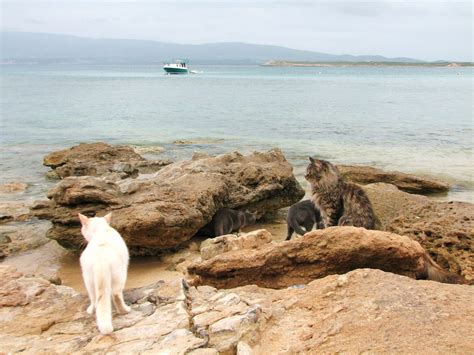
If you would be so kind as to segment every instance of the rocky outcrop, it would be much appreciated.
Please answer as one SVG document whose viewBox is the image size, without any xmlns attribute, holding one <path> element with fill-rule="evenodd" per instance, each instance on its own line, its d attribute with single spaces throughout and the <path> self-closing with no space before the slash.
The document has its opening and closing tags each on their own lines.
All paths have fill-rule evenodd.
<svg viewBox="0 0 474 355">
<path fill-rule="evenodd" d="M 211 288 L 193 289 L 193 296 L 180 279 L 168 282 L 160 281 L 146 287 L 126 291 L 124 295 L 126 303 L 132 306 L 132 311 L 126 315 L 114 315 L 113 322 L 115 331 L 112 336 L 103 336 L 98 333 L 94 318 L 85 312 L 89 300 L 86 296 L 77 294 L 74 290 L 63 286 L 56 286 L 43 279 L 24 276 L 11 267 L 0 265 L 0 276 L 2 280 L 0 287 L 0 352 L 53 353 L 71 353 L 76 351 L 84 353 L 108 352 L 131 353 L 147 353 L 154 354 L 166 351 L 173 354 L 185 354 L 197 349 L 204 351 L 211 350 L 232 353 L 242 337 L 256 329 L 260 319 L 260 310 L 258 306 L 248 304 L 236 295 L 220 293 Z"/>
<path fill-rule="evenodd" d="M 200 248 L 201 256 L 202 260 L 207 260 L 213 257 L 232 250 L 251 249 L 257 249 L 264 245 L 272 242 L 272 235 L 264 229 L 260 229 L 239 236 L 235 235 L 225 235 L 214 238 L 207 239 L 201 243 Z"/>
<path fill-rule="evenodd" d="M 98 143 L 87 143 L 80 144 L 71 148 L 51 153 L 44 157 L 43 164 L 53 169 L 55 173 L 49 175 L 58 177 L 62 179 L 69 176 L 106 176 L 116 178 L 136 177 L 139 173 L 149 173 L 154 172 L 171 163 L 167 160 L 150 161 L 137 154 L 132 147 L 126 146 L 112 146 L 105 143 L 98 142 Z"/>
<path fill-rule="evenodd" d="M 425 194 L 439 192 L 447 192 L 450 187 L 448 183 L 429 177 L 418 176 L 394 171 L 386 171 L 368 166 L 338 165 L 337 168 L 346 180 L 363 185 L 373 183 L 387 183 L 395 185 L 401 190 L 412 193 Z"/>
<path fill-rule="evenodd" d="M 363 228 L 347 227 L 332 227 L 322 230 L 312 231 L 297 239 L 276 244 L 268 244 L 256 250 L 242 250 L 230 251 L 207 260 L 191 264 L 188 268 L 191 283 L 195 285 L 209 285 L 220 288 L 230 288 L 250 284 L 255 284 L 262 287 L 279 288 L 302 284 L 333 274 L 343 274 L 358 268 L 374 268 L 407 276 L 413 278 L 424 278 L 451 283 L 465 283 L 462 278 L 454 274 L 448 274 L 431 261 L 425 250 L 416 242 L 407 237 L 385 232 L 367 230 Z"/>
<path fill-rule="evenodd" d="M 474 352 L 474 307 L 472 302 L 474 291 L 472 287 L 411 280 L 405 277 L 377 270 L 361 269 L 342 275 L 334 275 L 294 288 L 275 290 L 249 286 L 228 290 L 218 290 L 209 286 L 187 287 L 180 280 L 168 282 L 159 281 L 146 287 L 125 291 L 125 300 L 133 309 L 128 315 L 113 315 L 114 333 L 110 336 L 99 335 L 94 318 L 86 313 L 88 298 L 65 286 L 56 286 L 43 279 L 26 277 L 7 266 L 0 266 L 0 353 L 99 353 L 112 352 L 123 353 L 222 354 L 249 353 L 256 354 L 363 353 L 419 353 L 431 349 L 444 353 L 468 354 Z"/>
<path fill-rule="evenodd" d="M 474 278 L 474 261 L 472 255 L 474 255 L 474 205 L 466 202 L 437 202 L 422 196 L 409 194 L 401 191 L 392 185 L 384 184 L 371 184 L 364 187 L 371 201 L 376 215 L 380 222 L 380 229 L 407 236 L 421 244 L 430 254 L 437 263 L 447 270 L 463 275 L 466 279 L 472 282 Z"/>
<path fill-rule="evenodd" d="M 120 232 L 125 239 L 132 255 L 154 254 L 163 249 L 174 247 L 191 238 L 201 228 L 209 222 L 216 211 L 223 207 L 236 208 L 244 208 L 255 211 L 273 211 L 292 204 L 299 200 L 305 193 L 293 175 L 292 168 L 279 149 L 264 153 L 258 152 L 245 156 L 236 152 L 213 157 L 198 155 L 191 160 L 171 164 L 154 174 L 113 182 L 93 177 L 68 177 L 57 184 L 48 194 L 49 201 L 36 203 L 31 212 L 37 217 L 51 220 L 53 226 L 48 233 L 49 237 L 56 240 L 64 247 L 79 250 L 82 244 L 77 213 L 103 215 L 113 210 L 112 225 Z"/>
<path fill-rule="evenodd" d="M 430 352 L 465 354 L 473 352 L 474 328 L 474 308 L 469 299 L 474 296 L 474 288 L 467 286 L 449 285 L 425 281 L 417 281 L 401 276 L 376 270 L 362 269 L 343 275 L 335 275 L 311 282 L 306 286 L 281 290 L 266 290 L 253 286 L 247 286 L 234 290 L 242 299 L 259 299 L 264 317 L 271 312 L 271 317 L 268 322 L 249 344 L 256 355 L 271 354 L 334 354 L 347 353 L 368 354 L 395 353 L 414 354 Z M 463 314 L 467 317 L 464 321 Z"/>
</svg>

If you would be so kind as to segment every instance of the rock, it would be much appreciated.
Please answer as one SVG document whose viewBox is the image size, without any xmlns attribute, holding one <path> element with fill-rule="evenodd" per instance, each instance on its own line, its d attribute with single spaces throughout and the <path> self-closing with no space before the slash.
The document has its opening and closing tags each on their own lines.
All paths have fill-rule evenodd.
<svg viewBox="0 0 474 355">
<path fill-rule="evenodd" d="M 431 262 L 425 250 L 416 242 L 407 237 L 385 232 L 367 230 L 363 228 L 347 227 L 333 227 L 307 233 L 301 238 L 276 244 L 267 244 L 257 250 L 241 250 L 231 251 L 191 265 L 187 268 L 193 285 L 209 285 L 220 288 L 230 288 L 250 284 L 255 284 L 262 287 L 279 288 L 302 284 L 333 274 L 343 274 L 358 268 L 374 268 L 415 278 L 432 277 L 437 280 L 436 275 L 446 273 Z M 445 282 L 466 282 L 456 275 L 446 275 Z"/>
<path fill-rule="evenodd" d="M 265 244 L 272 242 L 272 236 L 268 231 L 261 229 L 238 236 L 236 235 L 226 235 L 208 239 L 202 242 L 200 248 L 202 260 L 207 260 L 215 256 L 232 250 L 247 249 L 256 249 Z"/>
<path fill-rule="evenodd" d="M 9 182 L 11 183 L 0 184 L 0 194 L 14 194 L 23 193 L 27 190 L 28 184 L 20 182 Z"/>
<path fill-rule="evenodd" d="M 439 192 L 447 192 L 451 186 L 447 183 L 430 177 L 424 177 L 393 171 L 389 172 L 369 166 L 339 165 L 338 164 L 337 168 L 346 180 L 363 185 L 373 183 L 379 183 L 379 182 L 392 184 L 396 186 L 401 190 L 412 193 L 425 194 Z"/>
<path fill-rule="evenodd" d="M 134 151 L 138 154 L 147 154 L 152 153 L 156 154 L 161 153 L 165 151 L 165 148 L 160 146 L 131 146 Z"/>
<path fill-rule="evenodd" d="M 204 337 L 193 331 L 189 310 L 194 302 L 182 280 L 176 280 L 169 283 L 161 282 L 137 289 L 127 290 L 124 295 L 127 303 L 131 304 L 132 311 L 125 315 L 113 315 L 114 333 L 110 336 L 99 335 L 93 316 L 89 316 L 85 311 L 88 304 L 87 298 L 66 287 L 54 285 L 43 279 L 26 277 L 10 266 L 0 265 L 0 277 L 2 281 L 0 288 L 0 352 L 11 352 L 24 351 L 28 353 L 66 353 L 77 352 L 86 353 L 105 352 L 134 353 L 138 352 L 154 354 L 165 352 L 175 354 L 186 354 L 194 350 L 196 354 L 215 354 L 218 349 L 234 350 L 242 335 L 246 333 L 245 320 L 256 323 L 257 319 L 251 313 L 252 307 L 239 301 L 243 305 L 240 312 L 231 313 L 227 310 L 222 310 L 223 314 L 217 321 L 201 329 L 206 330 L 215 323 L 222 343 L 216 340 L 211 347 L 208 336 Z M 242 316 L 238 321 L 227 320 L 229 327 L 223 330 L 218 321 L 230 315 Z M 208 304 L 210 309 L 221 309 L 226 304 L 218 296 Z M 203 302 L 201 296 L 195 293 L 196 302 Z"/>
<path fill-rule="evenodd" d="M 467 280 L 474 281 L 474 205 L 469 203 L 461 202 L 445 202 L 441 203 L 433 203 L 422 205 L 413 205 L 402 214 L 393 220 L 387 225 L 386 230 L 405 235 L 417 241 L 428 250 L 435 260 L 439 264 L 446 269 L 464 276 Z"/>
<path fill-rule="evenodd" d="M 424 196 L 408 193 L 401 191 L 394 185 L 383 183 L 376 183 L 364 186 L 363 188 L 370 200 L 376 217 L 379 223 L 379 227 L 381 230 L 385 230 L 392 220 L 398 217 L 413 205 L 426 205 L 424 204 L 438 203 Z"/>
<path fill-rule="evenodd" d="M 49 237 L 56 240 L 64 247 L 76 250 L 81 248 L 83 238 L 80 234 L 79 222 L 77 216 L 78 212 L 88 215 L 105 215 L 108 211 L 113 211 L 112 225 L 120 232 L 125 239 L 132 255 L 155 254 L 161 250 L 175 247 L 194 236 L 198 230 L 208 223 L 217 210 L 224 207 L 266 211 L 276 210 L 292 204 L 300 199 L 305 193 L 293 175 L 292 168 L 279 149 L 264 153 L 256 152 L 245 157 L 236 152 L 213 157 L 202 157 L 169 165 L 158 172 L 150 175 L 141 175 L 136 179 L 127 179 L 115 182 L 105 181 L 96 177 L 68 177 L 58 183 L 48 194 L 49 202 L 40 202 L 32 207 L 32 215 L 52 221 L 53 226 L 48 233 Z"/>
<path fill-rule="evenodd" d="M 31 218 L 30 213 L 30 209 L 31 203 L 24 201 L 0 201 L 0 224 L 15 221 L 25 221 Z"/>
<path fill-rule="evenodd" d="M 263 289 L 250 285 L 235 290 L 242 298 L 261 299 L 263 318 L 267 317 L 272 320 L 261 326 L 259 333 L 244 339 L 252 348 L 254 354 L 324 354 L 355 353 L 361 354 L 372 353 L 424 353 L 428 349 L 435 349 L 440 353 L 471 353 L 474 349 L 474 307 L 471 301 L 474 295 L 474 289 L 468 286 L 450 285 L 426 281 L 416 281 L 409 278 L 378 270 L 360 269 L 344 275 L 334 275 L 309 283 L 305 288 L 275 290 Z"/>
<path fill-rule="evenodd" d="M 128 146 L 112 146 L 99 142 L 98 143 L 80 144 L 71 148 L 51 153 L 44 157 L 43 164 L 54 169 L 55 175 L 60 178 L 64 178 L 70 176 L 100 176 L 108 174 L 109 177 L 114 176 L 118 178 L 135 177 L 139 173 L 144 173 L 155 172 L 172 162 L 164 160 L 156 161 L 148 161 L 135 152 L 133 148 Z M 110 173 L 117 173 L 111 176 Z"/>
<path fill-rule="evenodd" d="M 160 353 L 205 355 L 220 354 L 345 353 L 421 353 L 433 348 L 442 353 L 472 353 L 474 341 L 474 289 L 468 286 L 450 285 L 427 281 L 415 281 L 409 278 L 378 270 L 362 269 L 343 275 L 333 275 L 314 281 L 303 287 L 277 290 L 248 286 L 230 290 L 217 290 L 211 287 L 189 287 L 161 282 L 125 292 L 126 302 L 131 303 L 132 311 L 126 315 L 113 315 L 114 332 L 110 337 L 98 334 L 94 318 L 86 313 L 88 299 L 67 287 L 53 285 L 43 279 L 26 277 L 11 267 L 0 264 L 0 352 L 51 353 Z M 193 310 L 200 310 L 200 314 L 217 313 L 216 320 L 197 328 L 193 326 L 195 317 Z M 166 304 L 151 296 L 158 293 L 170 295 Z"/>
<path fill-rule="evenodd" d="M 47 221 L 33 220 L 25 222 L 13 222 L 2 224 L 0 224 L 0 258 L 7 257 L 13 255 L 43 246 L 51 240 L 46 237 L 47 230 L 51 227 L 51 223 Z"/>
<path fill-rule="evenodd" d="M 210 138 L 208 139 L 204 138 L 204 139 L 184 140 L 177 140 L 173 141 L 173 144 L 178 145 L 204 145 L 219 144 L 225 141 L 224 140 L 224 139 L 213 138 L 215 139 Z"/>
<path fill-rule="evenodd" d="M 61 260 L 69 254 L 65 249 L 59 246 L 57 242 L 49 239 L 45 237 L 46 228 L 43 227 L 43 236 L 44 244 L 36 245 L 32 244 L 33 240 L 29 240 L 30 245 L 26 248 L 26 251 L 19 254 L 6 257 L 1 264 L 7 264 L 13 266 L 22 273 L 28 276 L 40 276 L 56 284 L 61 284 L 61 280 L 58 275 L 61 266 Z M 43 224 L 49 225 L 49 222 L 43 222 Z"/>
<path fill-rule="evenodd" d="M 407 236 L 420 243 L 430 254 L 436 262 L 446 269 L 462 275 L 468 280 L 474 281 L 474 261 L 472 257 L 474 250 L 474 205 L 466 202 L 437 202 L 422 196 L 409 194 L 401 191 L 392 185 L 381 184 L 371 184 L 364 187 L 373 206 L 375 214 L 380 222 L 380 229 Z"/>
<path fill-rule="evenodd" d="M 237 345 L 237 350 L 236 355 L 253 355 L 254 353 L 251 348 L 248 344 L 242 341 L 240 341 Z"/>
</svg>

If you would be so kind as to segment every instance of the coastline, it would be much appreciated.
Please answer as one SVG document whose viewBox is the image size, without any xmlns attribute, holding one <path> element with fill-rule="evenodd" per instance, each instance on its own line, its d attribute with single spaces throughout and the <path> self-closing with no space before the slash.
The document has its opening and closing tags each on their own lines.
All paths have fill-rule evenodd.
<svg viewBox="0 0 474 355">
<path fill-rule="evenodd" d="M 267 318 L 285 316 L 285 322 L 307 319 L 312 334 L 320 322 L 313 319 L 321 312 L 314 304 L 326 304 L 333 325 L 344 317 L 345 326 L 330 334 L 347 339 L 346 329 L 358 314 L 347 310 L 360 309 L 355 297 L 370 305 L 363 311 L 374 319 L 387 319 L 387 310 L 393 309 L 391 300 L 383 318 L 373 304 L 392 299 L 397 289 L 397 307 L 388 318 L 399 317 L 401 323 L 413 324 L 413 298 L 425 294 L 436 295 L 420 302 L 422 311 L 432 315 L 431 306 L 449 313 L 449 319 L 465 323 L 465 308 L 445 304 L 443 294 L 472 299 L 472 287 L 464 285 L 473 282 L 472 252 L 474 204 L 458 202 L 438 202 L 421 194 L 407 193 L 396 188 L 422 192 L 431 189 L 445 190 L 448 185 L 438 181 L 395 172 L 384 172 L 370 167 L 337 166 L 347 179 L 361 182 L 377 218 L 376 230 L 339 226 L 312 231 L 285 242 L 287 208 L 304 194 L 295 184 L 294 170 L 279 149 L 245 155 L 234 152 L 213 157 L 197 152 L 192 158 L 164 164 L 143 159 L 129 146 L 112 146 L 102 143 L 81 145 L 48 154 L 43 161 L 61 179 L 48 195 L 50 200 L 16 206 L 6 202 L 0 222 L 0 247 L 16 244 L 19 248 L 0 262 L 0 273 L 7 282 L 0 289 L 5 296 L 1 304 L 21 312 L 22 317 L 35 320 L 35 341 L 27 341 L 31 335 L 24 327 L 24 318 L 9 318 L 6 328 L 6 338 L 0 334 L 0 349 L 38 351 L 65 349 L 69 352 L 114 350 L 128 352 L 165 349 L 180 353 L 207 348 L 212 354 L 231 353 L 244 347 L 263 355 L 270 345 L 277 352 L 287 347 L 274 338 L 275 324 Z M 132 309 L 129 315 L 113 315 L 114 335 L 108 338 L 98 334 L 94 319 L 85 315 L 87 300 L 73 237 L 78 232 L 77 211 L 103 215 L 105 210 L 113 213 L 112 225 L 125 238 L 131 257 L 124 299 Z M 194 231 L 187 240 L 176 239 L 174 244 L 164 244 L 186 234 L 190 225 L 201 228 L 203 215 L 215 214 L 216 208 L 231 206 L 236 208 L 248 205 L 269 213 L 256 223 L 243 229 L 240 235 L 226 235 L 211 239 Z M 304 352 L 301 343 L 309 339 L 306 325 L 294 330 L 298 336 L 293 347 Z M 25 191 L 25 185 L 10 184 L 4 190 L 13 200 Z M 423 321 L 408 333 L 416 338 L 421 330 L 433 329 Z M 158 343 L 143 338 L 143 332 L 157 332 Z M 162 155 L 163 149 L 139 148 L 141 152 Z M 280 295 L 290 312 L 282 312 L 280 300 L 275 304 L 275 295 Z M 135 174 L 142 167 L 159 169 L 154 173 Z M 139 254 L 154 245 L 158 245 L 157 254 Z M 451 322 L 439 319 L 437 324 L 452 329 Z M 305 345 L 305 349 L 319 349 L 320 343 Z M 467 328 L 456 324 L 456 329 L 467 332 Z M 36 241 L 26 238 L 35 231 Z M 263 342 L 254 334 L 271 339 Z M 357 335 L 367 331 L 358 326 Z M 379 327 L 385 337 L 385 325 Z M 274 197 L 285 190 L 280 199 Z"/>
<path fill-rule="evenodd" d="M 474 62 L 451 62 L 447 61 L 439 62 L 403 62 L 387 61 L 355 62 L 350 62 L 346 61 L 342 62 L 321 62 L 299 61 L 271 60 L 261 64 L 264 67 L 298 67 L 429 67 L 446 67 L 451 68 L 474 67 Z"/>
</svg>

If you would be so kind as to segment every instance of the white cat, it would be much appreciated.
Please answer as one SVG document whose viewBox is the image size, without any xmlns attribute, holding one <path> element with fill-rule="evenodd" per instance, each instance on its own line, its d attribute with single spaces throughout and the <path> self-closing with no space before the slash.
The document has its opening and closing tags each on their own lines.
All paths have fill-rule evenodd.
<svg viewBox="0 0 474 355">
<path fill-rule="evenodd" d="M 97 217 L 89 218 L 81 214 L 78 215 L 82 225 L 81 232 L 88 243 L 80 258 L 80 262 L 84 281 L 91 303 L 87 310 L 90 315 L 96 310 L 96 319 L 99 330 L 102 334 L 108 334 L 113 332 L 112 319 L 111 298 L 118 313 L 127 313 L 131 311 L 130 307 L 125 304 L 122 293 L 126 282 L 129 257 L 129 253 L 126 244 L 118 232 L 110 226 L 111 213 L 103 217 Z"/>
</svg>

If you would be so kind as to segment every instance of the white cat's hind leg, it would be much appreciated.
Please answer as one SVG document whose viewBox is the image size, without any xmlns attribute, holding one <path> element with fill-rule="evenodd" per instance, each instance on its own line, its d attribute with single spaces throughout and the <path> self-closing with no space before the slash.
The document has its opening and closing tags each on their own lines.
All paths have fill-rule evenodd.
<svg viewBox="0 0 474 355">
<path fill-rule="evenodd" d="M 120 273 L 113 274 L 112 297 L 112 299 L 115 307 L 118 313 L 122 314 L 129 313 L 132 309 L 128 306 L 127 306 L 123 298 L 123 290 L 125 286 L 127 274 L 126 267 L 124 271 L 123 269 Z"/>
<path fill-rule="evenodd" d="M 90 304 L 87 309 L 87 313 L 91 315 L 93 314 L 96 307 L 96 300 L 95 291 L 94 278 L 87 274 L 90 274 L 88 273 L 83 273 L 83 277 L 86 288 L 89 296 L 90 302 Z"/>
<path fill-rule="evenodd" d="M 120 293 L 114 293 L 112 298 L 113 300 L 114 305 L 118 313 L 123 314 L 128 313 L 131 311 L 131 307 L 128 306 L 124 301 L 122 292 L 118 292 Z"/>
</svg>

